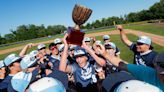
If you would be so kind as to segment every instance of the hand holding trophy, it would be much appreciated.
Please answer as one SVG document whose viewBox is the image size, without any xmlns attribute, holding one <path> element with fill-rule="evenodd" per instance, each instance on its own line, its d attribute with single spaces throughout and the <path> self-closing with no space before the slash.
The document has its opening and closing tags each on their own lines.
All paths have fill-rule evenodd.
<svg viewBox="0 0 164 92">
<path fill-rule="evenodd" d="M 79 5 L 75 5 L 72 13 L 72 18 L 75 24 L 75 27 L 74 28 L 68 27 L 67 33 L 68 33 L 67 41 L 70 45 L 71 44 L 81 45 L 82 43 L 83 38 L 85 33 L 84 33 L 80 31 L 80 26 L 86 22 L 89 18 L 92 12 L 92 10 L 86 7 Z"/>
</svg>

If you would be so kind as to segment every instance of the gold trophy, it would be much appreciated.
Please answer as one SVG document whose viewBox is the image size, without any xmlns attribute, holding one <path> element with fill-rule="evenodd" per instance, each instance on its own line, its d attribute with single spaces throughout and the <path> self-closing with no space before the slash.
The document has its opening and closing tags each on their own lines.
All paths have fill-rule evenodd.
<svg viewBox="0 0 164 92">
<path fill-rule="evenodd" d="M 86 22 L 89 18 L 92 12 L 92 10 L 86 7 L 79 5 L 76 4 L 74 7 L 72 14 L 72 18 L 75 24 L 75 27 L 74 28 L 68 27 L 68 31 L 67 29 L 68 34 L 67 41 L 69 44 L 73 44 L 80 45 L 82 44 L 82 41 L 84 37 L 85 33 L 83 32 L 81 32 L 80 27 L 80 26 Z"/>
</svg>

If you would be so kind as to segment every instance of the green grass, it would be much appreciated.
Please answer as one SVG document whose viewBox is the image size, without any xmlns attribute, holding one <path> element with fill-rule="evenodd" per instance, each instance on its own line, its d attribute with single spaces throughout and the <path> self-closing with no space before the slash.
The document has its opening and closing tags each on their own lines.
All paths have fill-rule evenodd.
<svg viewBox="0 0 164 92">
<path fill-rule="evenodd" d="M 5 57 L 12 53 L 19 55 L 19 54 L 21 50 L 17 50 L 17 51 L 12 52 L 0 55 L 0 60 L 4 59 Z M 36 50 L 37 48 L 37 46 L 35 46 L 33 47 L 29 49 L 28 49 L 27 53 L 28 53 L 33 50 Z M 48 50 L 48 48 L 49 44 L 45 44 Z M 22 47 L 22 49 L 23 49 L 23 48 Z"/>
<path fill-rule="evenodd" d="M 97 30 L 87 31 L 85 32 L 86 34 L 99 32 L 110 31 L 115 30 L 115 28 L 110 28 L 108 29 Z"/>
<path fill-rule="evenodd" d="M 111 35 L 111 41 L 115 43 L 120 50 L 121 51 L 121 55 L 120 55 L 122 59 L 130 63 L 134 62 L 133 61 L 133 55 L 132 51 L 130 51 L 128 47 L 122 42 L 119 35 Z M 154 50 L 158 52 L 164 52 L 164 48 L 158 45 L 153 43 Z M 127 35 L 130 40 L 131 38 L 131 41 L 136 41 L 138 37 L 130 34 Z M 11 54 L 12 53 L 8 53 L 6 54 L 0 55 L 0 60 L 4 59 L 7 55 Z M 97 36 L 96 39 L 101 40 L 102 40 L 102 36 Z M 27 51 L 29 52 L 33 50 L 37 48 L 35 47 L 32 48 Z M 11 52 L 17 54 L 21 51 L 19 50 L 20 51 Z M 47 48 L 49 44 L 46 44 Z"/>
<path fill-rule="evenodd" d="M 146 24 L 133 25 L 129 24 L 131 25 L 125 25 L 126 30 L 127 29 L 131 29 L 138 30 L 150 33 L 159 35 L 164 36 L 164 26 L 155 24 L 145 23 Z"/>
<path fill-rule="evenodd" d="M 124 60 L 130 63 L 134 62 L 133 61 L 133 52 L 129 50 L 129 49 L 121 40 L 119 35 L 111 35 L 111 41 L 115 43 L 118 48 L 119 48 L 121 52 L 120 57 Z M 164 52 L 164 48 L 158 45 L 153 43 L 154 50 L 158 52 Z M 135 42 L 136 41 L 138 37 L 130 34 L 127 35 L 130 40 L 131 38 L 131 41 Z M 102 37 L 98 36 L 97 39 L 102 40 Z"/>
</svg>

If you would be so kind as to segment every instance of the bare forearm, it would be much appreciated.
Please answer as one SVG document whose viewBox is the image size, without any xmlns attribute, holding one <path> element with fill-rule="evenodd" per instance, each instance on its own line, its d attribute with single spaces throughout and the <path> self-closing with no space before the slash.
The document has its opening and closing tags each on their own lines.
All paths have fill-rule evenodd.
<svg viewBox="0 0 164 92">
<path fill-rule="evenodd" d="M 124 43 L 128 46 L 130 46 L 132 43 L 128 38 L 125 33 L 123 29 L 121 31 L 120 29 L 121 38 Z"/>
<path fill-rule="evenodd" d="M 25 57 L 23 56 L 27 53 L 28 47 L 28 45 L 26 45 L 21 51 L 19 54 L 20 57 Z"/>
<path fill-rule="evenodd" d="M 104 66 L 106 64 L 105 60 L 97 56 L 93 50 L 87 47 L 86 49 L 87 51 L 94 59 L 99 65 Z"/>
<path fill-rule="evenodd" d="M 67 62 L 66 64 L 68 50 L 68 46 L 65 46 L 64 49 L 63 53 L 61 57 L 60 65 L 59 66 L 59 70 L 64 71 L 62 72 L 66 72 Z"/>
<path fill-rule="evenodd" d="M 118 67 L 120 62 L 123 61 L 123 60 L 118 57 L 114 56 L 111 56 L 107 54 L 106 54 L 104 55 L 103 55 L 109 62 Z"/>
</svg>

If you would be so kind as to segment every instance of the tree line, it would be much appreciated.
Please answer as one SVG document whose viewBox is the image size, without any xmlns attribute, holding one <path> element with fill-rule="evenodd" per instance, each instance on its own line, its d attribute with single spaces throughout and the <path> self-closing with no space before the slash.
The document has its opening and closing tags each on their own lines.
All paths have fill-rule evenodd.
<svg viewBox="0 0 164 92">
<path fill-rule="evenodd" d="M 160 0 L 160 2 L 158 2 L 151 6 L 148 10 L 144 10 L 137 12 L 132 12 L 126 15 L 118 17 L 116 16 L 105 18 L 103 18 L 99 20 L 94 21 L 91 23 L 87 23 L 87 24 L 82 26 L 83 29 L 92 29 L 102 27 L 111 26 L 115 23 L 114 22 L 117 24 L 123 24 L 132 22 L 136 22 L 148 20 L 160 19 L 164 19 L 164 0 Z M 8 34 L 6 34 L 2 37 L 0 34 L 0 44 L 4 44 L 14 42 L 26 40 L 31 39 L 42 37 L 45 37 L 50 35 L 54 35 L 62 33 L 66 30 L 66 27 L 63 25 L 51 25 L 47 27 L 46 27 L 43 25 L 37 26 L 33 24 L 29 24 L 31 25 L 22 25 L 18 26 L 16 30 L 9 30 L 12 32 Z"/>
</svg>

